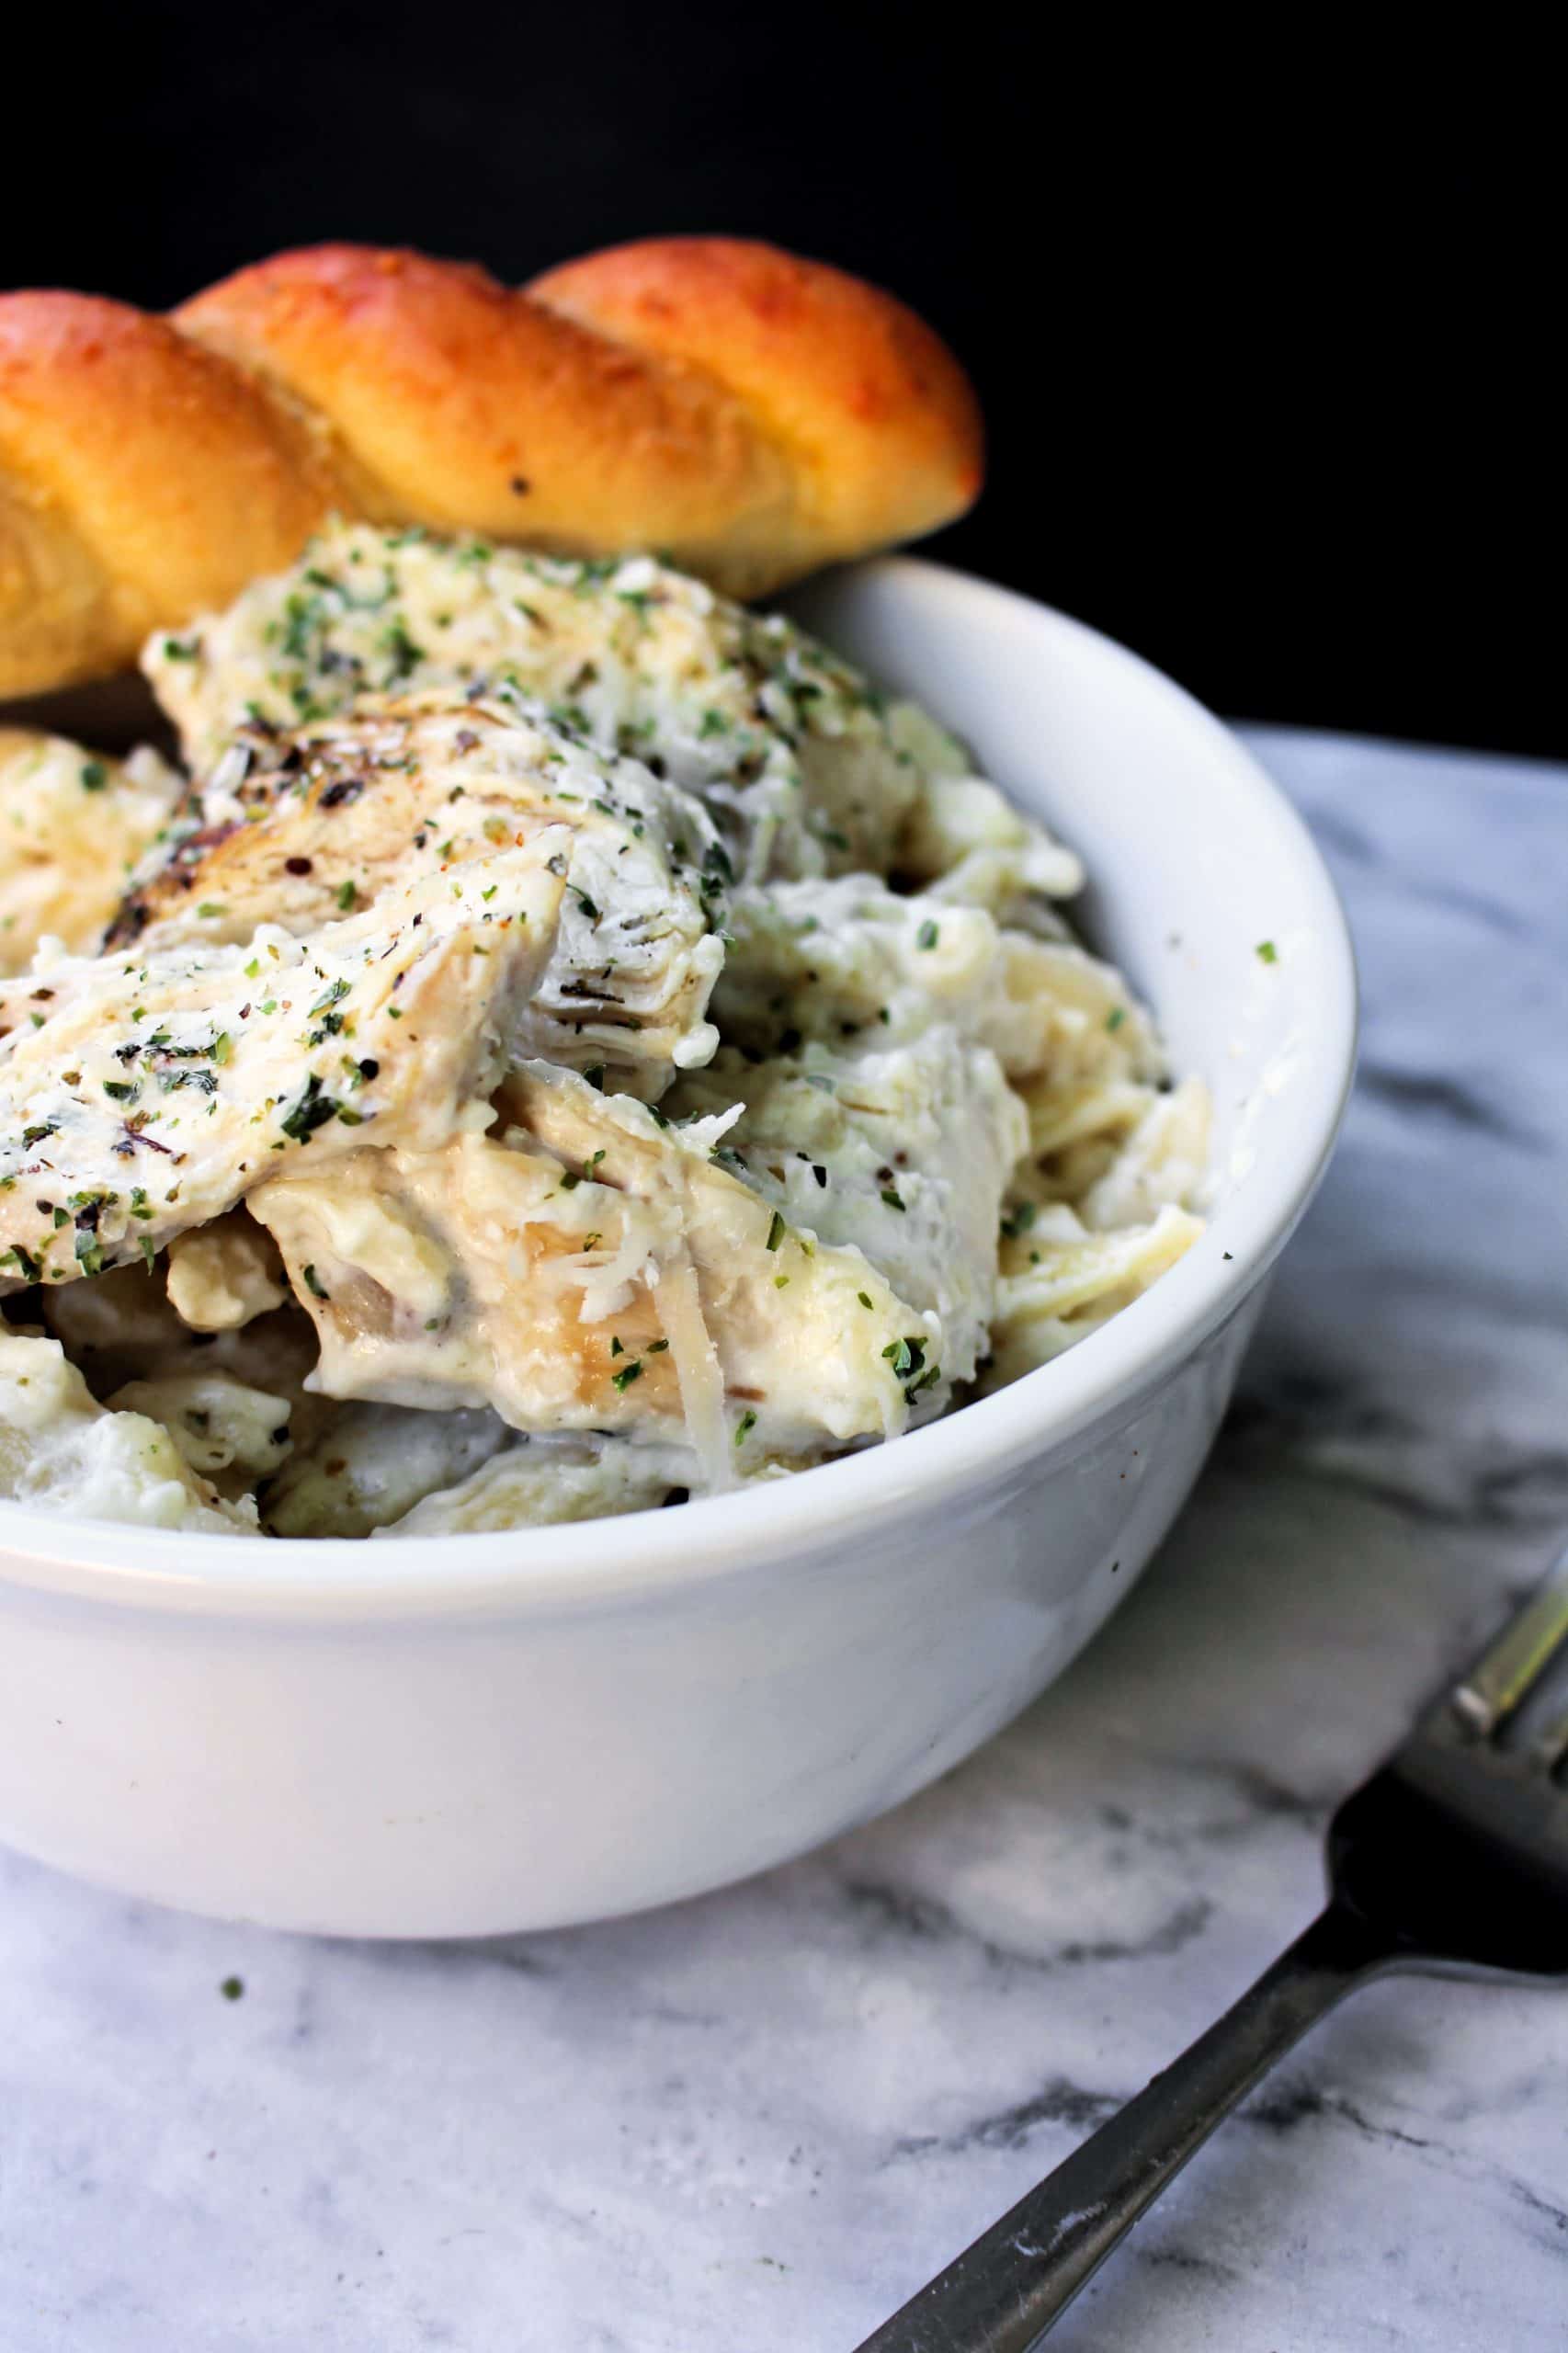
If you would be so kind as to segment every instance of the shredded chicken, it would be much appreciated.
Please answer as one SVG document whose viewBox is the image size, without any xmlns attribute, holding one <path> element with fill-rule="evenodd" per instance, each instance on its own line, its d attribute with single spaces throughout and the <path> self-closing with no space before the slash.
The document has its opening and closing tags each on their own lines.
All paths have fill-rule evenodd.
<svg viewBox="0 0 1568 2353">
<path fill-rule="evenodd" d="M 507 1085 L 503 1137 L 465 1136 L 437 1153 L 368 1151 L 324 1174 L 284 1176 L 252 1196 L 252 1211 L 270 1228 L 322 1336 L 319 1384 L 327 1394 L 422 1406 L 489 1404 L 517 1430 L 633 1432 L 669 1441 L 690 1432 L 716 1484 L 745 1449 L 790 1451 L 893 1433 L 907 1418 L 907 1386 L 897 1371 L 899 1350 L 929 1345 L 932 1324 L 895 1293 L 858 1248 L 830 1246 L 788 1222 L 710 1155 L 722 1119 L 676 1130 L 629 1097 L 605 1098 L 574 1075 L 535 1063 Z"/>
</svg>

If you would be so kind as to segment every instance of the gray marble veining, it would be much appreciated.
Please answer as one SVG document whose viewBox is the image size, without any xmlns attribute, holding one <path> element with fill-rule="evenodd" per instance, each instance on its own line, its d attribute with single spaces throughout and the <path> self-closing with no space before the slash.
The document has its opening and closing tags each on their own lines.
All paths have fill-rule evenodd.
<svg viewBox="0 0 1568 2353">
<path fill-rule="evenodd" d="M 142 1908 L 0 1856 L 0 2344 L 6 2353 L 232 2353 L 260 2347 L 348 2353 L 832 2353 L 849 2345 L 1212 2017 L 1315 1907 L 1323 1815 L 1568 1529 L 1568 983 L 1561 879 L 1568 867 L 1568 773 L 1318 737 L 1258 732 L 1256 745 L 1314 823 L 1346 894 L 1363 962 L 1364 1074 L 1336 1170 L 1284 1267 L 1237 1407 L 1192 1506 L 1141 1589 L 1066 1679 L 983 1755 L 892 1817 L 786 1870 L 688 1906 L 583 1931 L 463 1947 L 384 1948 L 293 1939 Z M 1057 2332 L 1062 2352 L 1512 2353 L 1568 2345 L 1568 1997 L 1404 1980 L 1376 1988 L 1333 2019 L 1200 2158 Z"/>
</svg>

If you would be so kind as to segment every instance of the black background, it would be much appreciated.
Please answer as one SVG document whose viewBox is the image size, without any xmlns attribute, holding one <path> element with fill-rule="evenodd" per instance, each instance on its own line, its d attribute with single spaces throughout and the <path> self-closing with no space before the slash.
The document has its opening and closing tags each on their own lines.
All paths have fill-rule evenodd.
<svg viewBox="0 0 1568 2353">
<path fill-rule="evenodd" d="M 1131 642 L 1226 712 L 1525 751 L 1568 753 L 1557 684 L 1561 202 L 1555 124 L 1528 119 L 1543 61 L 1481 56 L 1473 22 L 1460 56 L 1370 58 L 1366 37 L 1271 15 L 1272 49 L 1243 20 L 1201 52 L 1187 17 L 1160 37 L 1132 13 L 1069 23 L 1043 10 L 761 12 L 703 4 L 683 8 L 280 7 L 255 14 L 185 6 L 31 17 L 8 102 L 3 210 L 8 282 L 72 285 L 159 306 L 279 245 L 338 235 L 478 258 L 511 279 L 605 242 L 657 232 L 718 230 L 769 237 L 881 280 L 925 312 L 978 380 L 992 434 L 991 483 L 978 511 L 937 543 L 948 559 L 1058 602 Z"/>
</svg>

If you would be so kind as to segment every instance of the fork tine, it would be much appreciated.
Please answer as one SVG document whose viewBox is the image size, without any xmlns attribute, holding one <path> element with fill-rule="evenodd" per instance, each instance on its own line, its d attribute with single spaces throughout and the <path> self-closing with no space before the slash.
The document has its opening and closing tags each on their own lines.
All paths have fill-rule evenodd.
<svg viewBox="0 0 1568 2353">
<path fill-rule="evenodd" d="M 1496 1642 L 1478 1659 L 1450 1694 L 1450 1707 L 1467 1729 L 1483 1737 L 1494 1733 L 1524 1699 L 1568 1635 L 1568 1555 L 1565 1552 L 1532 1601 L 1509 1623 Z M 1568 1722 L 1562 1725 L 1563 1744 L 1568 1746 Z"/>
</svg>

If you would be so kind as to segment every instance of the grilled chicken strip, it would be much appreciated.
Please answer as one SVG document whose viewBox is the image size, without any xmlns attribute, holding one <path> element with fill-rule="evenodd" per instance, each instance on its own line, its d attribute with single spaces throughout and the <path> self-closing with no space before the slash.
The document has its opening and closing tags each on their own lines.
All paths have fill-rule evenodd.
<svg viewBox="0 0 1568 2353">
<path fill-rule="evenodd" d="M 545 706 L 567 725 L 609 751 L 634 754 L 709 802 L 723 827 L 737 868 L 749 877 L 885 870 L 930 768 L 961 774 L 966 763 L 954 741 L 910 706 L 885 703 L 864 676 L 780 616 L 758 615 L 646 556 L 598 562 L 563 560 L 411 532 L 335 524 L 322 534 L 290 572 L 255 583 L 226 611 L 149 641 L 142 665 L 196 770 L 209 769 L 249 712 L 287 729 L 342 711 L 366 694 L 470 686 Z"/>
<path fill-rule="evenodd" d="M 935 1319 L 916 1314 L 856 1248 L 831 1248 L 789 1222 L 711 1156 L 726 1118 L 676 1129 L 630 1097 L 605 1097 L 576 1075 L 535 1063 L 507 1082 L 502 1098 L 510 1124 L 498 1140 L 467 1134 L 438 1153 L 366 1151 L 327 1172 L 287 1172 L 251 1198 L 251 1211 L 269 1227 L 322 1338 L 318 1385 L 328 1393 L 425 1406 L 492 1404 L 514 1427 L 530 1432 L 607 1431 L 694 1444 L 713 1484 L 761 1451 L 787 1453 L 896 1433 L 909 1418 L 907 1365 L 937 1351 Z"/>
<path fill-rule="evenodd" d="M 460 873 L 469 861 L 556 833 L 553 855 L 565 889 L 552 954 L 535 991 L 528 1051 L 578 1067 L 606 1064 L 637 1092 L 656 1097 L 676 1064 L 704 1061 L 718 1040 L 702 1017 L 723 953 L 717 933 L 730 865 L 702 804 L 634 762 L 604 756 L 551 724 L 492 703 L 466 704 L 448 694 L 368 705 L 329 726 L 281 738 L 254 728 L 237 737 L 211 782 L 192 792 L 185 836 L 130 895 L 110 940 L 145 952 L 191 941 L 244 940 L 263 919 L 303 935 L 423 873 Z"/>
<path fill-rule="evenodd" d="M 486 1098 L 513 1058 L 530 999 L 555 949 L 570 833 L 549 826 L 524 842 L 387 892 L 373 907 L 301 939 L 265 926 L 246 943 L 59 961 L 0 985 L 0 1288 L 95 1274 L 218 1215 L 295 1157 L 316 1165 L 349 1154 L 369 1136 L 436 1146 L 466 1123 L 489 1124 Z"/>
</svg>

